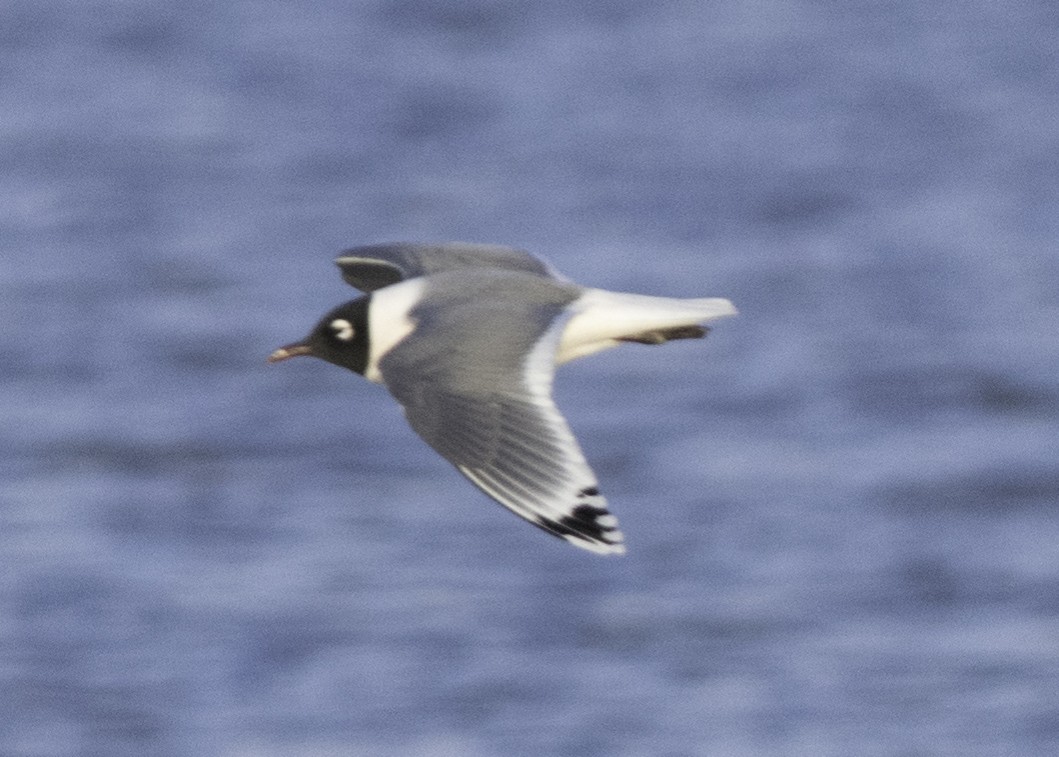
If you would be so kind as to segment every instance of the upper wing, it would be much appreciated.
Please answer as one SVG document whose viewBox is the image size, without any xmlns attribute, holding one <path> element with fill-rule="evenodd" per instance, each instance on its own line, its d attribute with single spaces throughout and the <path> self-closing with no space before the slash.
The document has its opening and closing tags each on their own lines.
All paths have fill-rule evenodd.
<svg viewBox="0 0 1059 757">
<path fill-rule="evenodd" d="M 345 251 L 336 260 L 344 280 L 351 285 L 363 291 L 368 292 L 411 278 L 458 269 L 475 268 L 490 268 L 527 273 L 557 279 L 557 273 L 547 264 L 524 251 L 504 246 L 453 242 L 440 244 L 395 243 L 356 247 Z"/>
<path fill-rule="evenodd" d="M 516 275 L 518 287 L 506 286 L 507 300 L 488 295 L 489 277 L 478 276 L 475 300 L 416 309 L 412 315 L 419 322 L 415 331 L 383 357 L 379 367 L 387 387 L 402 406 L 410 425 L 422 438 L 488 495 L 535 525 L 582 548 L 601 553 L 624 553 L 623 537 L 578 444 L 551 397 L 555 353 L 564 323 L 563 306 L 572 298 L 571 287 L 534 277 Z M 552 287 L 550 300 L 547 287 L 536 287 L 534 282 Z"/>
</svg>

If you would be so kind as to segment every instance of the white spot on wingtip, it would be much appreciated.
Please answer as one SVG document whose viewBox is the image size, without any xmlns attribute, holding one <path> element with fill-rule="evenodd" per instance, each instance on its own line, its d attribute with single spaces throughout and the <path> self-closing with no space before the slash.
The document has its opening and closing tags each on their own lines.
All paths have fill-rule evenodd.
<svg viewBox="0 0 1059 757">
<path fill-rule="evenodd" d="M 626 548 L 624 544 L 620 543 L 614 543 L 603 541 L 589 541 L 579 537 L 564 535 L 563 538 L 570 543 L 583 549 L 602 555 L 620 555 L 626 553 Z"/>
</svg>

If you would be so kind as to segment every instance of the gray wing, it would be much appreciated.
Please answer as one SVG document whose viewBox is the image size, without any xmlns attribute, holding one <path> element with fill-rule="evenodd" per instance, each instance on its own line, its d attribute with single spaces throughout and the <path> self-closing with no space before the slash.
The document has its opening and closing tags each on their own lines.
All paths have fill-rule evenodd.
<svg viewBox="0 0 1059 757">
<path fill-rule="evenodd" d="M 489 496 L 533 524 L 580 547 L 602 554 L 624 552 L 623 537 L 598 488 L 597 481 L 566 421 L 551 399 L 554 356 L 564 323 L 563 308 L 578 293 L 576 288 L 536 277 L 517 275 L 496 277 L 515 282 L 503 288 L 506 300 L 490 289 L 489 277 L 475 276 L 474 299 L 431 296 L 411 314 L 418 324 L 416 330 L 381 359 L 380 368 L 385 384 L 404 409 L 409 424 L 432 447 Z"/>
<path fill-rule="evenodd" d="M 559 277 L 548 264 L 524 251 L 504 246 L 453 242 L 440 244 L 396 243 L 356 247 L 345 251 L 336 260 L 344 280 L 351 285 L 365 292 L 370 292 L 406 279 L 459 269 L 476 268 L 492 268 L 553 278 Z"/>
</svg>

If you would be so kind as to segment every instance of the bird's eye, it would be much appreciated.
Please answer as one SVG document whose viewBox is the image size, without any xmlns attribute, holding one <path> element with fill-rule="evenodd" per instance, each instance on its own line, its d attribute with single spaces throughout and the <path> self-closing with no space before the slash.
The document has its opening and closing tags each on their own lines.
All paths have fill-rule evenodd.
<svg viewBox="0 0 1059 757">
<path fill-rule="evenodd" d="M 334 319 L 329 325 L 337 339 L 343 341 L 349 341 L 355 336 L 355 330 L 353 326 L 348 320 L 342 319 Z"/>
</svg>

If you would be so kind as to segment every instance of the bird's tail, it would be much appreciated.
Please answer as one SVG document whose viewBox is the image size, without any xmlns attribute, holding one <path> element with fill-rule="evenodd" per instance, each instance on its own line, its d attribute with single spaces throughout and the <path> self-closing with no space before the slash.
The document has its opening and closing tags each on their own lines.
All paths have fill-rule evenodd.
<svg viewBox="0 0 1059 757">
<path fill-rule="evenodd" d="M 557 355 L 557 362 L 562 363 L 631 341 L 649 344 L 658 344 L 675 339 L 696 338 L 707 334 L 705 324 L 716 319 L 737 314 L 736 308 L 728 299 L 719 298 L 677 299 L 588 289 L 573 307 L 574 313 L 566 324 Z"/>
</svg>

